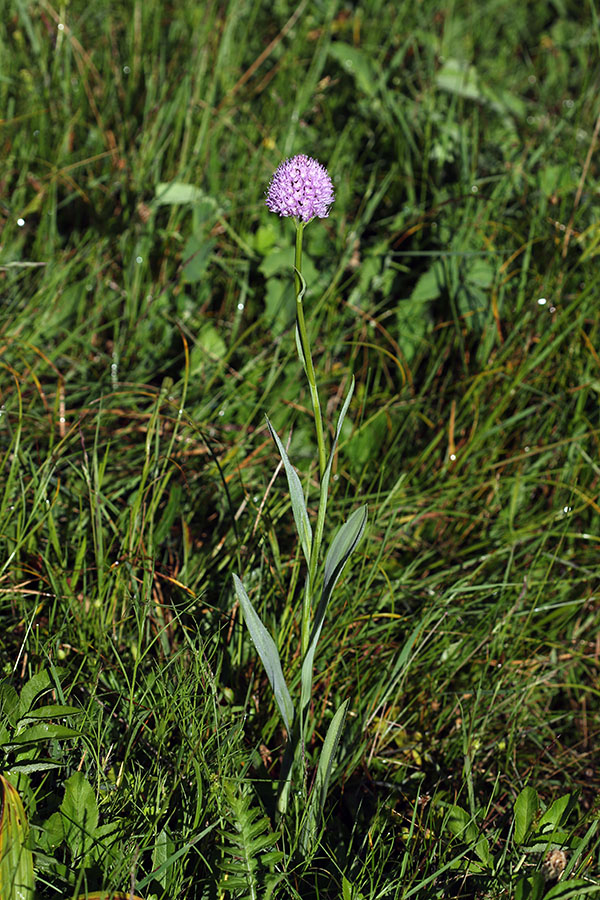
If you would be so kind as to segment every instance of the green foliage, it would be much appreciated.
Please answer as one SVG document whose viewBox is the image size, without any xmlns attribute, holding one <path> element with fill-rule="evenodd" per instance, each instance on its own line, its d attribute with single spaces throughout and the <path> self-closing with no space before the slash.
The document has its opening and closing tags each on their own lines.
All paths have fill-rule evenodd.
<svg viewBox="0 0 600 900">
<path fill-rule="evenodd" d="M 4 776 L 0 775 L 0 895 L 7 900 L 28 900 L 34 896 L 35 885 L 32 853 L 28 845 L 29 827 L 21 799 L 16 789 Z"/>
<path fill-rule="evenodd" d="M 245 621 L 254 644 L 264 666 L 272 688 L 277 705 L 288 733 L 291 733 L 295 712 L 293 703 L 284 677 L 278 652 L 275 643 L 260 620 L 239 578 L 234 573 L 233 577 L 235 592 L 243 612 Z"/>
<path fill-rule="evenodd" d="M 282 460 L 288 482 L 291 503 L 297 532 L 307 565 L 310 565 L 311 549 L 313 536 L 312 529 L 306 508 L 303 489 L 298 475 L 290 462 L 287 454 L 278 436 L 267 419 L 270 434 L 276 445 Z"/>
<path fill-rule="evenodd" d="M 323 578 L 323 586 L 320 601 L 315 611 L 308 648 L 302 665 L 301 678 L 301 705 L 304 709 L 310 700 L 315 655 L 332 592 L 350 556 L 357 547 L 363 535 L 367 519 L 367 509 L 365 505 L 355 510 L 349 518 L 339 529 L 332 542 L 325 559 Z M 340 713 L 338 709 L 336 716 Z"/>
<path fill-rule="evenodd" d="M 274 869 L 285 857 L 284 852 L 274 849 L 280 836 L 271 830 L 269 818 L 261 813 L 252 792 L 246 786 L 227 782 L 223 785 L 224 801 L 221 810 L 227 827 L 221 829 L 223 855 L 219 863 L 221 874 L 219 888 L 225 895 L 246 900 L 256 900 L 260 897 L 270 897 L 282 876 L 274 873 Z"/>
<path fill-rule="evenodd" d="M 56 742 L 75 739 L 81 736 L 79 730 L 52 720 L 76 717 L 81 714 L 81 710 L 73 705 L 55 704 L 36 705 L 55 689 L 62 670 L 54 666 L 52 676 L 47 669 L 41 669 L 24 684 L 19 695 L 7 680 L 0 684 L 0 750 L 4 755 L 4 767 L 10 766 L 11 773 L 32 773 L 60 768 L 64 753 Z"/>
<path fill-rule="evenodd" d="M 301 850 L 309 859 L 312 855 L 316 844 L 317 833 L 326 802 L 330 780 L 336 755 L 343 731 L 346 716 L 350 699 L 343 702 L 334 715 L 328 728 L 320 755 L 314 784 L 307 807 L 301 835 Z"/>
<path fill-rule="evenodd" d="M 512 842 L 501 847 L 498 834 L 486 836 L 469 813 L 458 805 L 450 806 L 445 821 L 446 828 L 463 844 L 469 848 L 469 852 L 458 857 L 453 866 L 476 876 L 487 872 L 499 891 L 506 891 L 517 898 L 568 897 L 599 895 L 600 887 L 585 879 L 568 877 L 577 861 L 582 859 L 590 839 L 597 830 L 597 820 L 584 839 L 576 835 L 568 828 L 568 821 L 577 804 L 576 796 L 567 794 L 559 797 L 539 816 L 540 797 L 534 788 L 524 787 L 518 795 L 513 805 Z M 546 891 L 546 883 L 558 880 L 557 884 Z M 492 854 L 491 845 L 499 851 Z"/>
</svg>

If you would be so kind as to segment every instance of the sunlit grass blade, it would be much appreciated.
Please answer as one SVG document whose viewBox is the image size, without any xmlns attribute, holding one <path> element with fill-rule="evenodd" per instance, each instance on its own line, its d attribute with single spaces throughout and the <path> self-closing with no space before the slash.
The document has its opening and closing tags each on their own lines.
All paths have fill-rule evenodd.
<svg viewBox="0 0 600 900">
<path fill-rule="evenodd" d="M 315 532 L 315 540 L 313 546 L 319 549 L 321 544 L 327 509 L 329 485 L 337 445 L 345 417 L 349 407 L 354 391 L 355 381 L 352 375 L 349 389 L 338 418 L 337 424 L 328 459 L 322 475 L 320 490 L 320 496 L 319 507 Z M 318 559 L 313 559 L 313 571 L 316 571 L 316 566 L 318 563 Z"/>
<path fill-rule="evenodd" d="M 27 844 L 29 828 L 23 805 L 17 790 L 6 778 L 0 775 L 0 897 L 4 900 L 27 900 L 34 895 L 33 855 Z"/>
<path fill-rule="evenodd" d="M 331 448 L 329 457 L 322 482 L 323 486 L 323 492 L 326 492 L 328 485 L 334 458 L 337 445 L 343 424 L 354 392 L 355 383 L 354 376 L 352 376 L 349 389 L 345 400 L 339 415 L 335 433 Z"/>
</svg>

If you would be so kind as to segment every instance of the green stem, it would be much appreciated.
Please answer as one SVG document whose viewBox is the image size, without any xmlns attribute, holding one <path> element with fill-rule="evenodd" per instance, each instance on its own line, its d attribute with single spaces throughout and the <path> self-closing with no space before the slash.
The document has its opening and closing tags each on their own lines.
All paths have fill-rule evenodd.
<svg viewBox="0 0 600 900">
<path fill-rule="evenodd" d="M 322 478 L 326 467 L 326 453 L 322 419 L 316 380 L 304 315 L 302 293 L 303 295 L 301 274 L 302 260 L 302 244 L 304 225 L 301 221 L 297 226 L 295 251 L 295 278 L 297 325 L 304 365 L 307 377 L 315 419 L 316 432 L 318 448 L 320 477 Z"/>
<path fill-rule="evenodd" d="M 321 491 L 317 523 L 312 542 L 308 577 L 306 581 L 303 600 L 301 646 L 303 656 L 307 652 L 310 636 L 311 612 L 311 602 L 316 576 L 325 516 L 326 499 L 323 495 L 323 479 L 326 467 L 326 451 L 322 417 L 315 374 L 305 320 L 303 305 L 303 280 L 301 275 L 302 263 L 302 246 L 304 223 L 300 222 L 297 226 L 295 248 L 295 280 L 297 329 L 303 364 L 307 377 L 314 415 L 319 459 L 319 471 Z"/>
</svg>

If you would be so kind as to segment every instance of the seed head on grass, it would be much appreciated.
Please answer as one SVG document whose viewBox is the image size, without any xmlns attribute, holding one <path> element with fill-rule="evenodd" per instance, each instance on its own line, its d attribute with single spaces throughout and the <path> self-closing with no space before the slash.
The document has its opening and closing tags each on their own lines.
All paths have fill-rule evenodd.
<svg viewBox="0 0 600 900">
<path fill-rule="evenodd" d="M 294 217 L 305 224 L 315 217 L 324 218 L 328 216 L 330 207 L 335 198 L 332 181 L 325 167 L 316 160 L 303 154 L 299 154 L 282 162 L 274 173 L 266 194 L 266 204 L 269 209 L 283 217 Z"/>
</svg>

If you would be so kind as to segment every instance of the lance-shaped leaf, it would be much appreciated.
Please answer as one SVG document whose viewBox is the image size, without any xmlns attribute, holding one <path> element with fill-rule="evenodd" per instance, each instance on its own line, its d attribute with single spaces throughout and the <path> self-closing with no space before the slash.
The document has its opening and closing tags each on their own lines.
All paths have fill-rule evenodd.
<svg viewBox="0 0 600 900">
<path fill-rule="evenodd" d="M 0 775 L 0 897 L 4 900 L 32 900 L 34 893 L 33 854 L 27 845 L 29 827 L 21 799 L 18 792 L 11 783 Z"/>
<path fill-rule="evenodd" d="M 323 596 L 328 599 L 343 570 L 348 559 L 357 546 L 363 535 L 367 519 L 367 506 L 363 505 L 355 511 L 341 527 L 332 542 L 325 561 L 324 574 Z"/>
<path fill-rule="evenodd" d="M 329 726 L 320 756 L 313 790 L 309 799 L 305 822 L 301 839 L 303 851 L 309 855 L 314 845 L 318 828 L 326 800 L 330 778 L 337 750 L 343 729 L 349 701 L 347 698 L 341 705 L 335 714 Z"/>
<path fill-rule="evenodd" d="M 82 709 L 70 705 L 56 704 L 52 704 L 29 710 L 23 718 L 35 720 L 43 720 L 61 716 L 74 715 L 81 715 Z"/>
<path fill-rule="evenodd" d="M 294 707 L 283 674 L 280 660 L 276 645 L 257 614 L 240 580 L 234 573 L 233 577 L 236 595 L 242 609 L 245 621 L 254 644 L 263 664 L 273 691 L 277 705 L 289 735 L 291 735 L 292 725 L 294 717 Z"/>
<path fill-rule="evenodd" d="M 527 786 L 521 790 L 514 804 L 514 818 L 515 822 L 514 835 L 514 840 L 517 845 L 523 844 L 532 826 L 539 807 L 539 801 L 537 792 L 533 787 Z"/>
<path fill-rule="evenodd" d="M 287 477 L 296 528 L 307 563 L 309 565 L 312 540 L 312 530 L 308 516 L 302 487 L 299 477 L 290 462 L 284 447 L 267 417 L 267 423 L 271 434 L 280 454 Z"/>
<path fill-rule="evenodd" d="M 80 732 L 69 727 L 58 724 L 42 722 L 38 724 L 27 727 L 19 733 L 14 735 L 12 740 L 8 741 L 6 745 L 12 748 L 23 744 L 32 743 L 37 743 L 53 739 L 67 739 L 80 737 Z"/>
<path fill-rule="evenodd" d="M 356 510 L 341 527 L 332 542 L 325 561 L 323 590 L 315 617 L 309 646 L 303 662 L 301 674 L 301 707 L 303 710 L 310 699 L 314 658 L 328 604 L 334 587 L 338 580 L 348 559 L 357 546 L 364 532 L 367 519 L 367 505 Z"/>
</svg>

